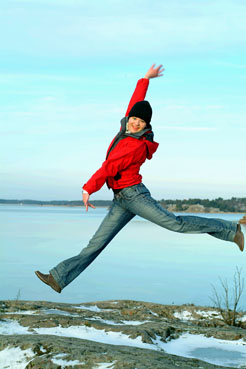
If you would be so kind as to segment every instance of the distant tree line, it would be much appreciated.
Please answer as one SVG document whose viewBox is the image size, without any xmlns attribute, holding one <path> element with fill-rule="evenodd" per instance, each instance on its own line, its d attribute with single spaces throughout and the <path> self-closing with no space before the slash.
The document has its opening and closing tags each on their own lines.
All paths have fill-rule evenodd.
<svg viewBox="0 0 246 369">
<path fill-rule="evenodd" d="M 216 208 L 223 212 L 246 212 L 246 197 L 244 198 L 239 198 L 233 197 L 230 199 L 224 199 L 220 197 L 219 198 L 211 200 L 207 199 L 199 199 L 199 198 L 179 200 L 178 199 L 174 200 L 163 200 L 165 199 L 160 200 L 161 205 L 166 208 L 170 206 L 171 205 L 176 205 L 176 211 L 180 211 L 184 210 L 186 204 L 187 205 L 202 205 L 206 209 L 212 208 Z"/>
<path fill-rule="evenodd" d="M 172 205 L 176 206 L 175 211 L 182 211 L 190 205 L 200 205 L 204 206 L 205 210 L 211 208 L 216 208 L 220 211 L 225 212 L 246 212 L 246 198 L 239 198 L 233 197 L 230 199 L 224 199 L 220 197 L 212 200 L 206 199 L 199 199 L 199 198 L 179 200 L 180 199 L 172 200 L 167 200 L 163 199 L 158 201 L 165 209 Z M 0 204 L 14 204 L 33 205 L 37 205 L 64 206 L 81 206 L 83 205 L 82 201 L 74 200 L 75 201 L 58 200 L 48 201 L 30 200 L 26 199 L 22 200 L 12 200 L 0 199 Z M 109 207 L 113 202 L 109 200 L 91 200 L 92 204 L 99 207 Z"/>
<path fill-rule="evenodd" d="M 55 206 L 81 206 L 83 205 L 82 200 L 66 201 L 68 200 L 57 200 L 47 201 L 31 200 L 27 199 L 21 200 L 10 200 L 0 199 L 0 204 L 13 204 L 19 205 L 23 204 L 24 205 L 28 205 Z M 95 200 L 91 202 L 96 206 L 101 207 L 99 206 L 106 207 L 107 207 L 111 205 L 112 201 L 108 200 Z"/>
</svg>

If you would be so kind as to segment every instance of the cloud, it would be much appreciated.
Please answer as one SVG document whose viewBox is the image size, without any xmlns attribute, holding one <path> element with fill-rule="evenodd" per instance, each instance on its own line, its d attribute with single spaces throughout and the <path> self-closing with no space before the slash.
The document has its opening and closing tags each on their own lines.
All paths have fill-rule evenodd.
<svg viewBox="0 0 246 369">
<path fill-rule="evenodd" d="M 39 57 L 90 58 L 105 58 L 109 57 L 122 58 L 152 54 L 165 56 L 174 54 L 216 52 L 228 49 L 228 47 L 237 48 L 245 44 L 246 22 L 245 24 L 246 8 L 244 2 L 228 0 L 215 2 L 211 0 L 207 0 L 204 7 L 201 2 L 192 0 L 183 2 L 177 0 L 164 2 L 157 0 L 150 5 L 149 1 L 117 2 L 110 0 L 103 2 L 96 1 L 92 3 L 81 1 L 66 2 L 62 1 L 54 1 L 52 5 L 47 1 L 34 3 L 19 0 L 11 3 L 16 5 L 11 8 L 2 6 L 0 22 L 2 30 L 1 51 Z"/>
<path fill-rule="evenodd" d="M 215 64 L 221 66 L 236 69 L 234 68 L 239 69 L 246 69 L 246 64 L 231 63 L 229 62 L 221 61 L 219 62 L 215 62 Z"/>
<path fill-rule="evenodd" d="M 154 127 L 158 130 L 166 130 L 183 131 L 214 131 L 217 129 L 214 127 L 208 127 L 190 126 L 156 126 Z"/>
</svg>

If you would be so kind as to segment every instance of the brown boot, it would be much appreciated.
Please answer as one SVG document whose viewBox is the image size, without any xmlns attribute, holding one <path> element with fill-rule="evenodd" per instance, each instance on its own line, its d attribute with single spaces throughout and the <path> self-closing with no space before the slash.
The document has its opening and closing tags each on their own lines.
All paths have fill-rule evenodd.
<svg viewBox="0 0 246 369">
<path fill-rule="evenodd" d="M 239 249 L 243 252 L 244 248 L 244 235 L 242 231 L 241 232 L 241 227 L 239 223 L 237 226 L 237 231 L 236 233 L 233 241 L 238 245 Z"/>
<path fill-rule="evenodd" d="M 35 271 L 35 273 L 40 280 L 51 287 L 54 290 L 59 293 L 61 293 L 61 289 L 60 287 L 51 274 L 42 274 L 41 272 L 37 271 Z"/>
</svg>

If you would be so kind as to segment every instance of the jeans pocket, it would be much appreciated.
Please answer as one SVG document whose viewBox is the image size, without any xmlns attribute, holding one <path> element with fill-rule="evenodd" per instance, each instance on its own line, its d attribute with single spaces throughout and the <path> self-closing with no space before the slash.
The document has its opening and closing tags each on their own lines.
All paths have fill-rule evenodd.
<svg viewBox="0 0 246 369">
<path fill-rule="evenodd" d="M 142 183 L 138 185 L 136 189 L 136 190 L 139 195 L 150 196 L 151 196 L 150 192 L 147 188 L 147 186 L 146 188 Z"/>
<path fill-rule="evenodd" d="M 125 188 L 121 191 L 122 197 L 126 199 L 127 200 L 132 200 L 136 198 L 138 196 L 143 196 L 143 197 L 147 196 L 151 196 L 149 190 L 141 183 L 130 187 Z"/>
<path fill-rule="evenodd" d="M 122 197 L 127 200 L 131 200 L 136 197 L 137 193 L 136 186 L 132 186 L 130 187 L 124 188 L 121 192 Z"/>
</svg>

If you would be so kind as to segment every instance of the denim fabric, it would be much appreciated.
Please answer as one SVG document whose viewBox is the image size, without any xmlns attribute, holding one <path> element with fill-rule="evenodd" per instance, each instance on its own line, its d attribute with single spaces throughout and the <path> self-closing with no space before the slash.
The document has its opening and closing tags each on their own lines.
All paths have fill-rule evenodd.
<svg viewBox="0 0 246 369">
<path fill-rule="evenodd" d="M 237 224 L 232 222 L 221 219 L 208 218 L 197 216 L 191 216 L 187 215 L 177 216 L 165 209 L 152 198 L 148 189 L 142 183 L 122 189 L 119 193 L 115 194 L 112 206 L 98 229 L 88 244 L 79 254 L 60 263 L 54 268 L 50 272 L 62 289 L 74 280 L 102 251 L 123 227 L 136 215 L 138 215 L 162 227 L 172 231 L 183 233 L 192 233 L 196 234 L 207 233 L 212 236 L 223 240 L 233 242 L 237 228 Z"/>
</svg>

